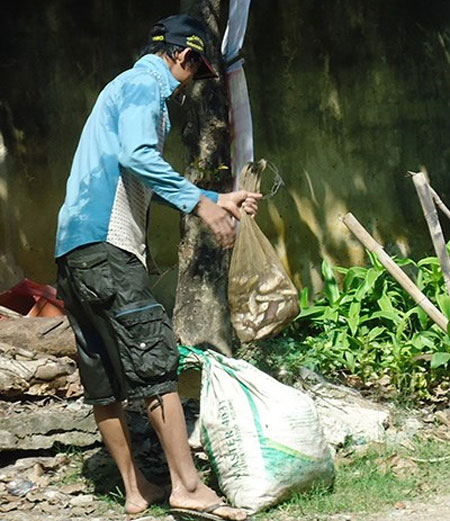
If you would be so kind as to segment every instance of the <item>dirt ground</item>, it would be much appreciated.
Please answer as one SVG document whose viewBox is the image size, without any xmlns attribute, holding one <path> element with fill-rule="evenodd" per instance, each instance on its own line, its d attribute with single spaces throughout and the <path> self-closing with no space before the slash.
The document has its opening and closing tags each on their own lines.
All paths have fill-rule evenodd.
<svg viewBox="0 0 450 521">
<path fill-rule="evenodd" d="M 104 448 L 97 444 L 91 448 L 66 450 L 55 455 L 55 451 L 16 452 L 0 464 L 0 520 L 9 521 L 128 521 L 121 505 L 119 491 L 115 485 L 120 483 L 120 476 L 110 457 Z M 438 488 L 427 489 L 430 496 L 426 499 L 399 502 L 394 506 L 378 512 L 369 514 L 349 512 L 331 515 L 321 514 L 302 514 L 299 507 L 283 510 L 283 505 L 269 513 L 255 516 L 255 521 L 450 521 L 450 494 L 445 487 L 445 475 L 437 474 L 442 478 Z M 395 441 L 407 448 L 408 442 L 418 431 L 447 445 L 449 441 L 450 409 L 441 412 L 438 420 L 438 413 L 432 414 L 425 410 L 419 419 L 407 416 L 400 430 L 395 430 Z M 160 483 L 168 482 L 167 467 L 162 460 L 161 448 L 151 441 L 157 436 L 144 430 L 137 417 L 133 416 L 133 424 L 136 429 L 136 443 L 142 450 L 140 461 L 146 463 L 151 480 Z M 149 515 L 134 516 L 134 521 L 173 521 L 173 517 L 160 509 Z M 390 464 L 394 472 L 412 472 L 412 466 L 403 466 L 403 459 L 390 458 Z M 353 455 L 352 448 L 349 453 L 340 452 L 341 462 Z M 202 478 L 209 478 L 209 467 L 202 470 Z M 447 461 L 448 455 L 436 454 Z M 142 420 L 146 428 L 148 421 Z M 394 440 L 392 432 L 389 439 Z M 359 508 L 355 502 L 354 509 Z"/>
<path fill-rule="evenodd" d="M 398 521 L 450 521 L 450 495 L 432 497 L 426 501 L 400 502 L 393 509 L 380 513 L 368 515 L 364 514 L 339 514 L 328 516 L 307 516 L 303 518 L 288 516 L 282 513 L 275 513 L 272 521 Z M 0 514 L 0 519 L 7 521 L 76 521 L 80 520 L 99 521 L 126 521 L 127 517 L 115 507 L 99 516 L 93 514 L 73 515 L 66 509 L 64 513 L 33 511 L 4 513 Z M 142 516 L 133 518 L 137 521 L 173 521 L 173 517 L 169 515 L 156 516 Z"/>
<path fill-rule="evenodd" d="M 352 518 L 350 516 L 351 521 L 381 521 L 394 521 L 398 520 L 411 521 L 450 521 L 450 495 L 434 497 L 425 502 L 402 502 L 396 505 L 396 509 L 389 512 L 372 516 L 364 516 Z"/>
</svg>

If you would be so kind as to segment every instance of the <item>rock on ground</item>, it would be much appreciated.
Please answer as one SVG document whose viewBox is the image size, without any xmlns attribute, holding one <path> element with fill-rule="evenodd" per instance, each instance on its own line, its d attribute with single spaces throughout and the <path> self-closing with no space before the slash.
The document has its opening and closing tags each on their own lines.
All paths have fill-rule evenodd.
<svg viewBox="0 0 450 521">
<path fill-rule="evenodd" d="M 372 442 L 381 442 L 385 440 L 386 430 L 390 422 L 391 411 L 388 407 L 365 398 L 356 390 L 342 385 L 338 385 L 327 382 L 314 373 L 307 372 L 294 387 L 306 392 L 314 400 L 323 429 L 325 438 L 332 447 L 337 448 L 344 445 L 348 442 L 358 445 L 366 444 Z"/>
<path fill-rule="evenodd" d="M 63 403 L 54 403 L 38 407 L 18 407 L 11 413 L 3 416 L 0 426 L 0 450 L 35 450 L 51 448 L 57 442 L 62 444 L 81 447 L 90 446 L 100 439 L 92 414 L 92 408 L 79 402 L 73 402 L 69 404 Z"/>
</svg>

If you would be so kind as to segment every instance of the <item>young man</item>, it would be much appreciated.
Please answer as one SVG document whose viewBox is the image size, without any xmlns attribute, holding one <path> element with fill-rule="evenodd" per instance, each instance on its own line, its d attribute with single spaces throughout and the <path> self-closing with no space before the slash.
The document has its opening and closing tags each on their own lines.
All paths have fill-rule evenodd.
<svg viewBox="0 0 450 521">
<path fill-rule="evenodd" d="M 83 130 L 68 180 L 66 198 L 59 214 L 56 249 L 58 268 L 58 287 L 77 341 L 80 373 L 86 402 L 93 405 L 95 418 L 104 441 L 119 469 L 125 485 L 127 514 L 137 514 L 164 497 L 164 490 L 146 480 L 133 459 L 128 431 L 121 403 L 125 398 L 141 398 L 145 400 L 149 418 L 159 436 L 168 464 L 172 486 L 169 502 L 172 508 L 212 513 L 220 518 L 238 520 L 246 519 L 245 511 L 224 505 L 214 491 L 204 485 L 196 472 L 189 449 L 183 413 L 177 391 L 177 371 L 178 354 L 170 323 L 162 306 L 153 299 L 145 266 L 148 210 L 152 196 L 173 206 L 185 213 L 195 213 L 209 226 L 220 245 L 227 249 L 233 245 L 235 233 L 232 216 L 239 218 L 240 206 L 255 214 L 260 195 L 242 191 L 224 194 L 201 190 L 173 170 L 161 155 L 163 143 L 170 127 L 166 101 L 172 94 L 195 78 L 216 75 L 205 56 L 205 33 L 200 22 L 186 15 L 176 15 L 163 20 L 153 27 L 147 52 L 136 64 L 109 83 L 100 94 Z"/>
</svg>

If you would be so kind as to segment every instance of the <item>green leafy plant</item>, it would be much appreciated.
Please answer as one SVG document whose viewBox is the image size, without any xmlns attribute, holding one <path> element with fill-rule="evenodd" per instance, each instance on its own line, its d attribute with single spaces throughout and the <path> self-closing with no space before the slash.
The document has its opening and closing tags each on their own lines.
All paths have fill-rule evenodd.
<svg viewBox="0 0 450 521">
<path fill-rule="evenodd" d="M 326 261 L 322 262 L 323 290 L 311 305 L 307 287 L 300 294 L 300 313 L 290 328 L 279 338 L 264 350 L 266 354 L 270 351 L 270 359 L 265 361 L 266 366 L 289 374 L 294 378 L 302 366 L 336 378 L 352 379 L 361 386 L 381 387 L 392 394 L 430 399 L 438 385 L 441 393 L 448 387 L 447 371 L 450 364 L 450 337 L 436 325 L 391 276 L 372 253 L 368 253 L 370 264 L 366 267 L 333 267 Z M 396 260 L 397 264 L 413 273 L 419 287 L 441 310 L 446 316 L 450 318 L 450 299 L 446 292 L 438 260 L 432 256 L 416 262 L 410 259 Z M 262 355 L 255 355 L 261 361 Z"/>
</svg>

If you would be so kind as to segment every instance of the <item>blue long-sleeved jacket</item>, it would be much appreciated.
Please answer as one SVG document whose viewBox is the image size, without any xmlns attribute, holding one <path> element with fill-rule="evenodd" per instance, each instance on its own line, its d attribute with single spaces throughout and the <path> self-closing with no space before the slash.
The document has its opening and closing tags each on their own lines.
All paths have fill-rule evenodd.
<svg viewBox="0 0 450 521">
<path fill-rule="evenodd" d="M 166 101 L 179 84 L 163 60 L 155 55 L 146 55 L 136 62 L 133 68 L 122 73 L 109 83 L 100 94 L 82 132 L 67 184 L 66 197 L 59 213 L 55 256 L 59 257 L 79 246 L 94 242 L 106 241 L 133 253 L 144 262 L 148 206 L 153 193 L 185 213 L 191 212 L 197 204 L 202 193 L 217 203 L 218 193 L 201 190 L 175 171 L 163 158 L 161 153 L 164 141 L 170 129 Z"/>
</svg>

